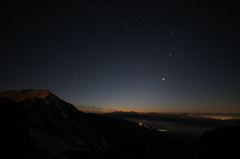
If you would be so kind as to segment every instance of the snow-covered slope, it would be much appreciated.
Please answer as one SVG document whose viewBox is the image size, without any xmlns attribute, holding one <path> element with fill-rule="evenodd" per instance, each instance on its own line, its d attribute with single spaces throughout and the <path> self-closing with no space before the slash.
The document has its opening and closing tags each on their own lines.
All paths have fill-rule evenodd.
<svg viewBox="0 0 240 159">
<path fill-rule="evenodd" d="M 0 91 L 0 102 L 2 110 L 1 113 L 1 139 L 2 143 L 5 143 L 5 153 L 6 157 L 16 156 L 20 156 L 34 158 L 42 157 L 47 158 L 68 158 L 72 151 L 79 153 L 80 156 L 90 158 L 95 157 L 103 151 L 108 148 L 108 144 L 101 133 L 96 129 L 93 123 L 88 119 L 87 115 L 79 111 L 72 105 L 60 99 L 49 91 L 44 89 L 31 89 L 33 90 L 11 91 Z M 11 154 L 10 150 L 15 152 L 15 154 Z"/>
</svg>

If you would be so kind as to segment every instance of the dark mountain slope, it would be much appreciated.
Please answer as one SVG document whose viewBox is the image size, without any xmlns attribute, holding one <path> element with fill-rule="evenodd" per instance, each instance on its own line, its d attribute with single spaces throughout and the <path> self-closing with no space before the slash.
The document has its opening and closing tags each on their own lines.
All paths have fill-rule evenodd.
<svg viewBox="0 0 240 159">
<path fill-rule="evenodd" d="M 78 110 L 72 105 L 62 100 L 47 90 L 39 90 L 7 91 L 0 91 L 0 133 L 1 149 L 0 158 L 32 158 L 36 159 L 43 158 L 64 158 L 75 159 L 79 158 L 90 159 L 108 159 L 142 158 L 157 159 L 162 158 L 166 159 L 171 158 L 232 158 L 240 156 L 238 149 L 240 146 L 240 130 L 239 126 L 217 129 L 213 131 L 204 133 L 195 144 L 188 146 L 186 140 L 190 140 L 187 136 L 171 133 L 161 132 L 153 130 L 147 129 L 135 123 L 127 121 L 123 119 L 100 115 L 84 113 Z"/>
<path fill-rule="evenodd" d="M 165 158 L 169 158 L 179 153 L 182 148 L 179 143 L 169 139 L 173 136 L 168 134 L 150 130 L 131 122 L 125 120 L 91 114 L 84 113 L 78 110 L 72 105 L 62 100 L 47 90 L 39 90 L 7 91 L 0 91 L 0 100 L 2 111 L 0 112 L 1 118 L 1 140 L 4 147 L 2 155 L 6 158 L 18 157 L 31 158 L 137 158 L 158 158 L 161 156 Z"/>
<path fill-rule="evenodd" d="M 151 159 L 164 158 L 164 159 L 171 158 L 176 158 L 177 155 L 179 159 L 180 158 L 184 157 L 182 152 L 187 145 L 178 139 L 184 136 L 179 136 L 175 134 L 167 133 L 148 129 L 137 124 L 123 119 L 119 119 L 106 116 L 98 116 L 93 114 L 89 114 L 89 121 L 96 124 L 97 129 L 104 135 L 110 147 L 106 153 L 102 155 L 104 159 L 105 158 L 123 159 L 124 158 L 137 158 L 142 159 L 147 158 Z"/>
<path fill-rule="evenodd" d="M 1 112 L 0 114 L 1 118 L 1 140 L 5 149 L 3 150 L 5 157 L 15 156 L 34 157 L 43 157 L 48 156 L 52 158 L 64 158 L 69 150 L 73 150 L 79 152 L 84 157 L 88 157 L 88 158 L 97 156 L 108 147 L 107 143 L 104 138 L 98 130 L 86 120 L 86 115 L 78 110 L 72 105 L 58 98 L 47 90 L 24 90 L 22 91 L 14 91 L 0 92 Z"/>
<path fill-rule="evenodd" d="M 193 144 L 191 149 L 190 152 L 192 153 L 189 158 L 195 157 L 196 158 L 218 158 L 231 159 L 240 158 L 240 150 L 239 152 L 240 144 L 240 126 L 227 126 L 229 127 L 219 128 L 212 131 L 205 132 L 198 140 L 197 142 Z"/>
</svg>

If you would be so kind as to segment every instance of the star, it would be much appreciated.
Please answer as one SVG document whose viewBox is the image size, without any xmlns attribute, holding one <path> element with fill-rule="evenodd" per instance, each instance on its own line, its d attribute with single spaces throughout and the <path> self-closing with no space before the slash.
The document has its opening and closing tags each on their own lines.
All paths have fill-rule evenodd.
<svg viewBox="0 0 240 159">
<path fill-rule="evenodd" d="M 162 81 L 166 80 L 164 79 L 166 78 L 162 78 Z"/>
</svg>

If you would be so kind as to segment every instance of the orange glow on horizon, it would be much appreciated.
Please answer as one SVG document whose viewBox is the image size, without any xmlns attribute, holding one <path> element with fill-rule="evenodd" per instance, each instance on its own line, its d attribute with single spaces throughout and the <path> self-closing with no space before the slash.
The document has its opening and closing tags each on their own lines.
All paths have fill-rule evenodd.
<svg viewBox="0 0 240 159">
<path fill-rule="evenodd" d="M 216 109 L 214 110 L 188 110 L 186 109 L 182 110 L 178 109 L 174 110 L 170 109 L 159 110 L 149 109 L 140 108 L 133 110 L 135 109 L 123 109 L 120 107 L 109 109 L 101 107 L 98 108 L 100 109 L 88 108 L 87 106 L 83 108 L 78 108 L 78 110 L 88 113 L 103 113 L 120 112 L 128 112 L 145 113 L 197 113 L 217 113 L 240 114 L 240 112 L 231 112 L 231 110 L 229 111 L 226 110 L 216 111 Z M 111 108 L 110 106 L 109 108 Z"/>
</svg>

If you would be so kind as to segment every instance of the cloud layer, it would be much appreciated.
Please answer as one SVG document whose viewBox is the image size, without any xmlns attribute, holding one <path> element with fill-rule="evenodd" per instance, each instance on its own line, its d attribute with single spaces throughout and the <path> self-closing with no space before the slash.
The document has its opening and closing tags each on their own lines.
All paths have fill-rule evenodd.
<svg viewBox="0 0 240 159">
<path fill-rule="evenodd" d="M 77 108 L 77 109 L 84 112 L 89 113 L 102 113 L 111 112 L 118 111 L 110 108 L 106 108 L 94 106 L 87 106 L 79 105 L 75 107 Z"/>
</svg>

